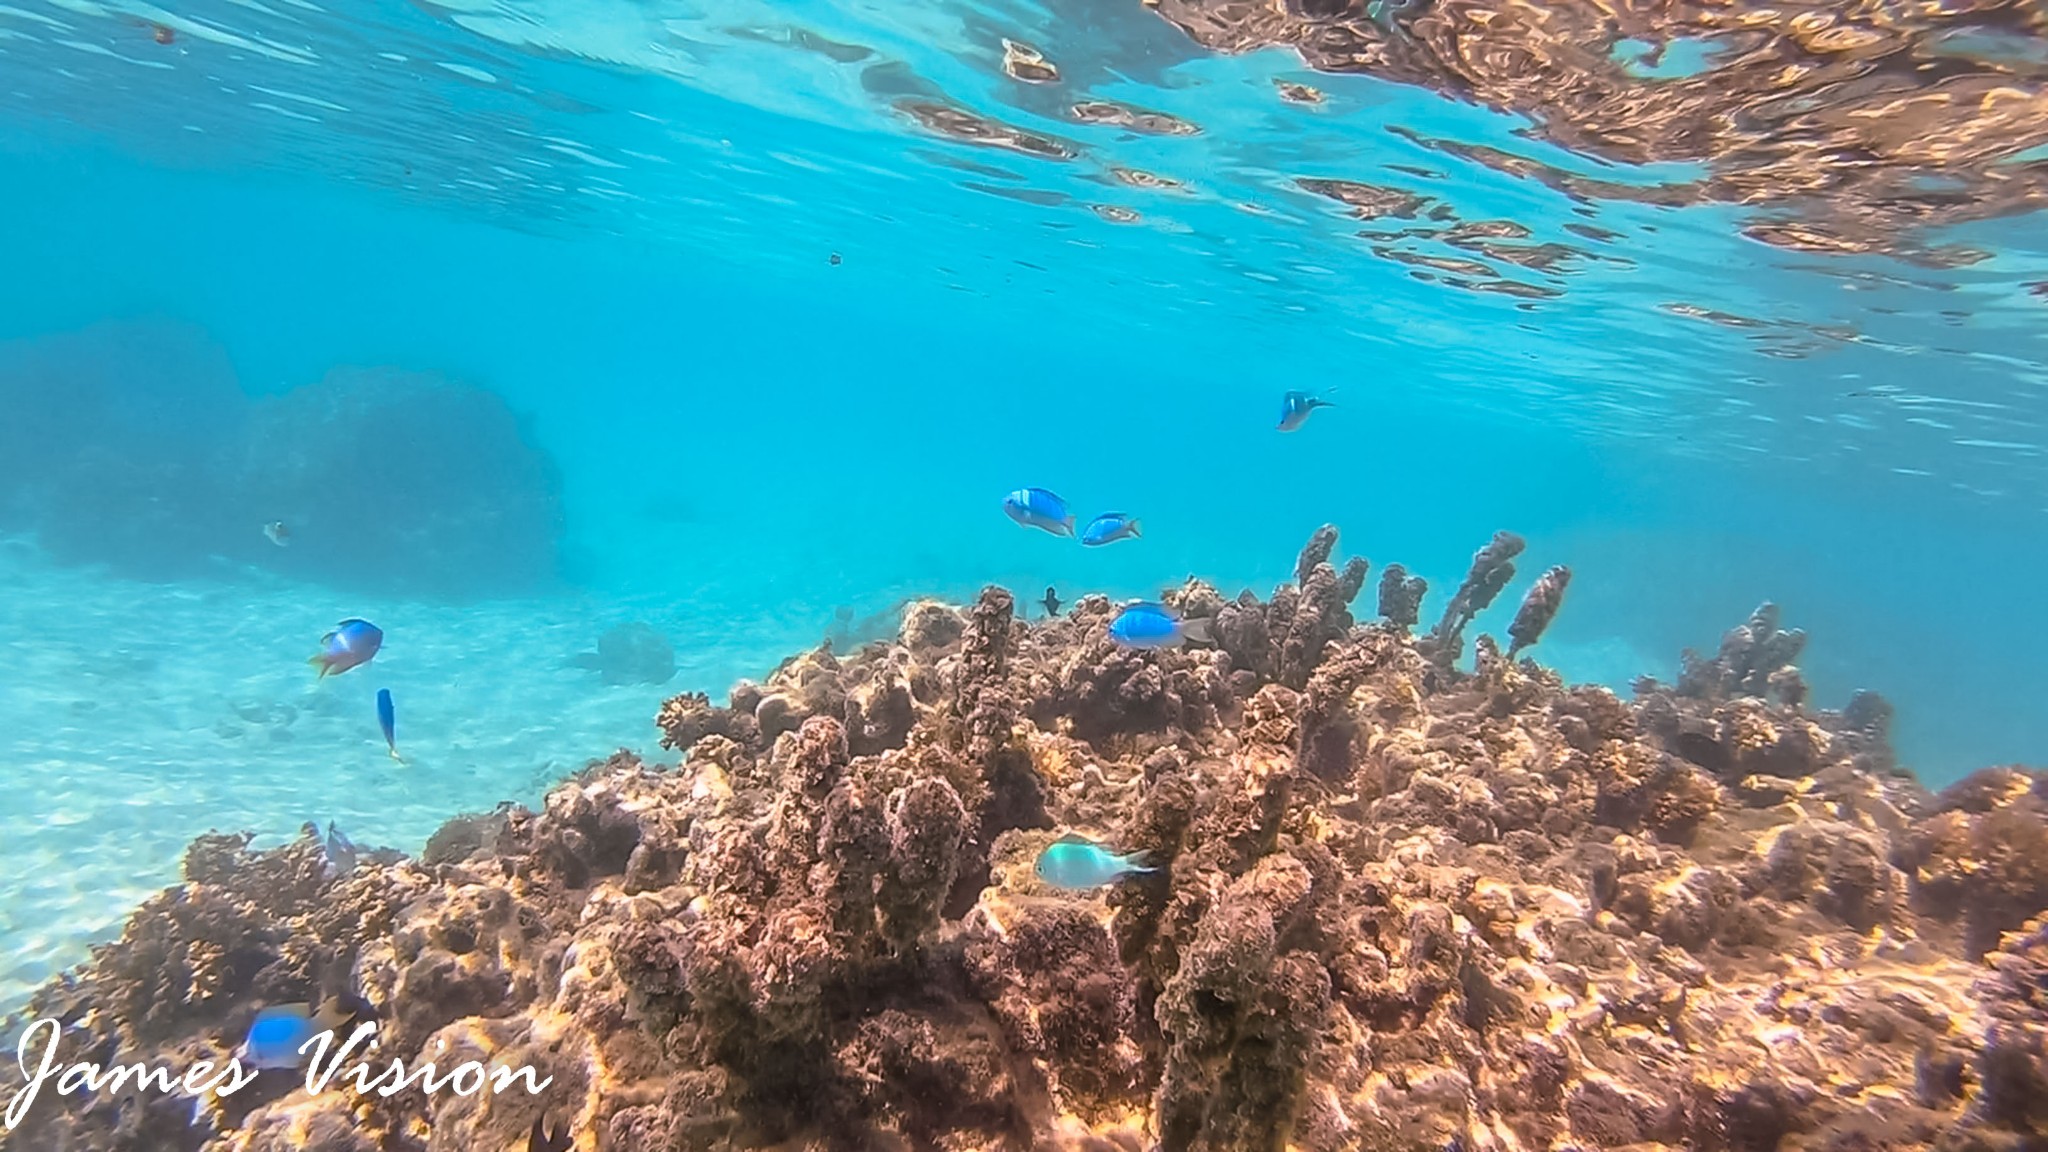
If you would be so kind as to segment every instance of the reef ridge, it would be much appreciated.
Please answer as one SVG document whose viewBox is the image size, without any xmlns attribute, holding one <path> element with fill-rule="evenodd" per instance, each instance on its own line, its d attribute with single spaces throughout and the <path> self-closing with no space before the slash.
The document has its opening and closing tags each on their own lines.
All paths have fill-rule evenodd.
<svg viewBox="0 0 2048 1152">
<path fill-rule="evenodd" d="M 133 1152 L 495 1152 L 522 1149 L 537 1120 L 568 1127 L 584 1152 L 894 1149 L 1186 1152 L 1497 1149 L 2024 1149 L 2048 1132 L 2048 773 L 1995 767 L 1932 795 L 1892 763 L 1881 699 L 1816 711 L 1793 664 L 1803 640 L 1767 605 L 1670 685 L 1642 680 L 1630 699 L 1563 681 L 1525 655 L 1566 601 L 1569 570 L 1551 567 L 1532 584 L 1502 644 L 1472 628 L 1513 578 L 1521 537 L 1496 535 L 1429 633 L 1413 635 L 1425 587 L 1395 566 L 1380 578 L 1377 620 L 1353 615 L 1370 565 L 1334 562 L 1337 532 L 1322 530 L 1288 582 L 1264 600 L 1191 580 L 1166 598 L 1180 614 L 1212 618 L 1217 645 L 1137 653 L 1109 641 L 1110 600 L 1086 595 L 1063 617 L 1027 623 L 1000 587 L 965 606 L 910 604 L 894 640 L 803 653 L 721 704 L 683 693 L 660 707 L 661 744 L 682 756 L 670 769 L 623 751 L 553 788 L 538 812 L 514 806 L 455 822 L 422 857 L 329 876 L 312 839 L 257 853 L 243 836 L 195 841 L 181 883 L 148 902 L 91 962 L 39 992 L 29 1014 L 66 1021 L 66 1059 L 225 1060 L 261 1005 L 351 989 L 378 1010 L 382 1058 L 490 1059 L 554 1077 L 542 1096 L 369 1095 L 267 1082 L 195 1112 L 185 1097 L 49 1098 L 0 1147 Z M 1066 831 L 1094 836 L 1160 865 L 1097 894 L 1056 892 L 1033 876 L 1033 857 Z"/>
</svg>

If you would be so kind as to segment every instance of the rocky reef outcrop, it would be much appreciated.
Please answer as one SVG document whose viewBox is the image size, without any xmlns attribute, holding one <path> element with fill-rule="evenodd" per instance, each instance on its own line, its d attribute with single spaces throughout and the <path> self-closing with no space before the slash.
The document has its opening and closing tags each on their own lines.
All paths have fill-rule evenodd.
<svg viewBox="0 0 2048 1152">
<path fill-rule="evenodd" d="M 229 837 L 195 843 L 184 883 L 151 901 L 89 965 L 42 990 L 31 1014 L 65 1020 L 67 1059 L 224 1060 L 261 1004 L 351 991 L 377 1011 L 381 1059 L 486 1059 L 554 1077 L 542 1095 L 390 1094 L 269 1081 L 199 1108 L 177 1097 L 42 1100 L 0 1148 L 173 1152 L 520 1150 L 537 1119 L 570 1127 L 581 1150 L 901 1149 L 1364 1152 L 1459 1149 L 2020 1149 L 2048 1140 L 2048 773 L 1994 768 L 1933 796 L 1890 766 L 1880 701 L 1810 712 L 1789 671 L 1798 644 L 1764 611 L 1672 686 L 1644 680 L 1631 700 L 1560 678 L 1479 633 L 1469 666 L 1450 655 L 1509 581 L 1499 537 L 1431 634 L 1411 636 L 1421 590 L 1403 573 L 1381 581 L 1381 622 L 1353 619 L 1366 562 L 1334 563 L 1334 531 L 1305 549 L 1294 580 L 1264 600 L 1191 582 L 1168 597 L 1181 613 L 1213 617 L 1216 646 L 1134 653 L 1108 642 L 1109 602 L 1086 596 L 1066 616 L 1027 624 L 1001 588 L 964 607 L 911 605 L 895 642 L 801 654 L 723 703 L 683 694 L 660 709 L 661 744 L 683 754 L 672 770 L 621 753 L 553 789 L 542 806 L 464 818 L 422 858 L 328 876 L 310 840 L 262 854 Z M 1157 865 L 1096 892 L 1055 891 L 1031 867 L 1043 847 L 1076 831 Z M 1539 576 L 1508 629 L 1514 649 L 1533 643 L 1562 601 L 1566 576 Z"/>
</svg>

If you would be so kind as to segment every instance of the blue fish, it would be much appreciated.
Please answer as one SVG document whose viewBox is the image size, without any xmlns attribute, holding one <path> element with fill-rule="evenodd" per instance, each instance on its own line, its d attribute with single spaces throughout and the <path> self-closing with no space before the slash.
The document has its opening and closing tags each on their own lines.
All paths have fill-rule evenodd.
<svg viewBox="0 0 2048 1152">
<path fill-rule="evenodd" d="M 364 620 L 352 618 L 343 622 L 322 637 L 320 652 L 309 659 L 309 663 L 319 669 L 319 677 L 323 678 L 330 674 L 339 674 L 369 661 L 380 649 L 383 637 L 382 631 L 374 625 Z"/>
<path fill-rule="evenodd" d="M 377 711 L 380 724 L 391 758 L 403 761 L 395 747 L 395 708 L 390 689 L 379 689 L 377 696 Z"/>
<path fill-rule="evenodd" d="M 1125 538 L 1141 538 L 1140 521 L 1123 512 L 1108 512 L 1095 517 L 1083 530 L 1080 537 L 1081 543 L 1087 546 L 1102 546 Z"/>
<path fill-rule="evenodd" d="M 244 1062 L 257 1069 L 296 1069 L 308 1054 L 300 1051 L 320 1030 L 315 1024 L 310 1006 L 302 1003 L 264 1007 L 255 1017 L 239 1056 Z"/>
<path fill-rule="evenodd" d="M 1034 874 L 1044 882 L 1063 889 L 1080 890 L 1104 886 L 1132 874 L 1154 872 L 1158 869 L 1138 863 L 1142 853 L 1120 856 L 1084 838 L 1069 833 L 1047 846 L 1034 862 Z"/>
<path fill-rule="evenodd" d="M 374 1010 L 357 995 L 329 997 L 317 1010 L 307 1003 L 290 1003 L 266 1007 L 257 1013 L 237 1058 L 255 1069 L 298 1069 L 312 1053 L 307 1047 L 314 1038 L 324 1032 L 333 1033 L 362 1016 L 375 1016 Z"/>
<path fill-rule="evenodd" d="M 1039 528 L 1058 536 L 1074 536 L 1075 518 L 1069 511 L 1065 501 L 1050 491 L 1038 488 L 1023 488 L 1008 494 L 1004 501 L 1004 510 L 1009 517 L 1022 526 Z"/>
<path fill-rule="evenodd" d="M 1285 394 L 1278 430 L 1285 432 L 1299 428 L 1313 411 L 1319 408 L 1333 406 L 1332 402 L 1306 392 L 1290 391 Z"/>
<path fill-rule="evenodd" d="M 1210 621 L 1205 618 L 1182 620 L 1177 618 L 1164 606 L 1157 603 L 1144 602 L 1125 606 L 1109 625 L 1109 633 L 1113 641 L 1126 647 L 1148 649 L 1177 647 L 1189 639 L 1205 642 L 1211 641 Z"/>
</svg>

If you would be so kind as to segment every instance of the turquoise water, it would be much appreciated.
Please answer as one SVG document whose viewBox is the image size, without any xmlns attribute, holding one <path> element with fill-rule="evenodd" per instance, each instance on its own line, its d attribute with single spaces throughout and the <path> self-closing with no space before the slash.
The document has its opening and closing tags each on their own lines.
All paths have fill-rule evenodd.
<svg viewBox="0 0 2048 1152">
<path fill-rule="evenodd" d="M 1695 178 L 1700 164 L 1615 165 L 1543 140 L 1526 117 L 1365 75 L 1319 75 L 1283 49 L 1214 55 L 1141 6 L 521 3 L 155 6 L 23 0 L 0 10 L 0 332 L 13 356 L 127 343 L 107 377 L 143 396 L 282 397 L 344 365 L 440 374 L 497 395 L 560 480 L 555 576 L 512 589 L 399 548 L 373 569 L 347 562 L 349 522 L 390 516 L 380 475 L 411 449 L 402 430 L 360 446 L 324 484 L 337 511 L 275 550 L 237 505 L 232 549 L 182 520 L 114 557 L 90 554 L 135 504 L 69 510 L 69 553 L 26 516 L 10 527 L 0 633 L 8 817 L 36 832 L 0 838 L 0 928 L 17 963 L 0 975 L 8 999 L 68 962 L 174 872 L 181 845 L 213 825 L 289 838 L 304 819 L 341 819 L 357 841 L 415 848 L 445 815 L 538 796 L 549 779 L 623 744 L 651 750 L 655 706 L 677 690 L 723 691 L 825 634 L 841 606 L 864 618 L 915 594 L 965 599 L 984 584 L 1143 596 L 1197 573 L 1229 591 L 1278 583 L 1317 524 L 1338 524 L 1347 549 L 1428 577 L 1427 620 L 1495 529 L 1528 539 L 1523 580 L 1550 563 L 1574 569 L 1566 608 L 1536 654 L 1575 680 L 1663 679 L 1768 598 L 1812 637 L 1801 663 L 1823 708 L 1867 687 L 1894 701 L 1900 759 L 1936 783 L 1985 765 L 2044 759 L 2048 548 L 2048 303 L 2027 288 L 2048 275 L 2039 217 L 1964 220 L 1914 236 L 1902 253 L 1969 246 L 1989 255 L 1971 264 L 1786 250 L 1743 235 L 1765 209 L 1585 195 L 1469 158 L 1479 145 L 1636 190 Z M 1143 517 L 1143 540 L 1089 551 L 1006 521 L 1001 495 L 1026 484 Z M 625 620 L 650 623 L 675 644 L 678 674 L 664 685 L 607 685 L 565 660 Z M 385 681 L 312 685 L 302 662 L 324 630 L 359 614 L 389 631 Z M 141 425 L 182 452 L 240 419 L 188 408 Z M 1336 179 L 1393 189 L 1400 217 L 1365 221 L 1316 187 Z M 409 769 L 386 758 L 367 700 L 379 682 L 397 689 Z M 1020 129 L 1025 150 L 932 130 L 934 106 Z M 1283 391 L 1335 389 L 1338 405 L 1290 436 L 1273 430 Z M 1501 221 L 1502 254 L 1399 231 Z M 1003 40 L 1029 43 L 1060 71 L 1050 84 L 1005 75 Z M 1165 114 L 1147 133 L 1074 111 L 1094 101 Z M 17 372 L 0 385 L 41 404 L 59 376 Z M 1275 82 L 1315 85 L 1321 104 L 1285 101 Z M 1708 57 L 1674 51 L 1663 72 L 1705 67 Z M 485 460 L 471 488 L 499 490 Z"/>
</svg>

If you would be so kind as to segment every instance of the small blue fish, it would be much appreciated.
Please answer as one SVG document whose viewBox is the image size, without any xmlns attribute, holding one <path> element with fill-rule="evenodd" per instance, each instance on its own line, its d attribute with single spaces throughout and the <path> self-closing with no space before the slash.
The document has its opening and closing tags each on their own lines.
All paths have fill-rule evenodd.
<svg viewBox="0 0 2048 1152">
<path fill-rule="evenodd" d="M 387 742 L 388 751 L 392 759 L 402 761 L 395 744 L 395 706 L 389 689 L 379 689 L 377 696 L 377 712 L 382 732 Z"/>
<path fill-rule="evenodd" d="M 1142 853 L 1120 856 L 1084 838 L 1069 833 L 1047 846 L 1034 862 L 1034 872 L 1039 879 L 1058 888 L 1077 890 L 1093 888 L 1110 884 L 1128 875 L 1153 872 L 1158 869 L 1137 863 Z"/>
<path fill-rule="evenodd" d="M 1182 620 L 1177 618 L 1162 604 L 1145 602 L 1125 606 L 1109 625 L 1109 634 L 1116 643 L 1130 648 L 1149 649 L 1178 647 L 1188 639 L 1205 642 L 1211 641 L 1210 621 L 1205 618 Z"/>
<path fill-rule="evenodd" d="M 353 994 L 328 998 L 317 1010 L 307 1003 L 293 1003 L 270 1006 L 258 1012 L 236 1057 L 255 1069 L 298 1069 L 311 1054 L 310 1050 L 302 1052 L 315 1037 L 324 1032 L 335 1032 L 360 1017 L 377 1015 L 368 1003 Z"/>
<path fill-rule="evenodd" d="M 322 636 L 320 652 L 309 659 L 309 663 L 319 669 L 319 679 L 331 674 L 339 674 L 369 661 L 380 649 L 383 637 L 382 631 L 374 625 L 364 620 L 351 618 L 342 622 L 332 631 Z"/>
<path fill-rule="evenodd" d="M 1139 520 L 1121 512 L 1108 512 L 1095 517 L 1083 530 L 1080 537 L 1081 543 L 1087 546 L 1100 546 L 1128 538 L 1134 539 L 1142 536 Z"/>
<path fill-rule="evenodd" d="M 1332 402 L 1309 393 L 1298 391 L 1290 391 L 1285 394 L 1278 430 L 1286 432 L 1299 428 L 1313 411 L 1319 408 L 1333 406 Z"/>
<path fill-rule="evenodd" d="M 318 1021 L 310 1005 L 303 1002 L 265 1007 L 255 1017 L 239 1056 L 245 1063 L 256 1069 L 297 1069 L 311 1052 L 300 1052 L 318 1033 L 329 1028 Z"/>
<path fill-rule="evenodd" d="M 322 845 L 330 873 L 338 877 L 345 876 L 353 872 L 358 863 L 359 848 L 330 821 Z"/>
<path fill-rule="evenodd" d="M 1023 526 L 1039 528 L 1058 536 L 1074 536 L 1075 518 L 1069 511 L 1065 501 L 1050 491 L 1038 488 L 1023 488 L 1008 494 L 1004 500 L 1004 511 L 1014 521 Z"/>
</svg>

